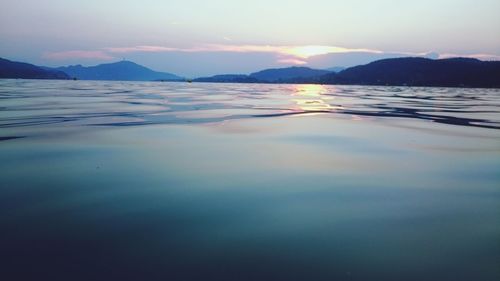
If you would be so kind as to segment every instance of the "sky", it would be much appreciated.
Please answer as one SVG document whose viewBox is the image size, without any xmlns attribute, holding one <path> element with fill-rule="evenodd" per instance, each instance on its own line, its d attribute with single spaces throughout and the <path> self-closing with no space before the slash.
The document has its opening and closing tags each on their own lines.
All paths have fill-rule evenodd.
<svg viewBox="0 0 500 281">
<path fill-rule="evenodd" d="M 159 71 L 165 71 L 188 77 L 195 77 L 226 73 L 248 73 L 266 68 L 294 66 L 307 66 L 317 68 L 326 68 L 338 66 L 352 66 L 387 57 L 418 56 L 441 58 L 460 56 L 474 57 L 486 60 L 500 60 L 500 0 L 422 0 L 416 1 L 394 0 L 265 0 L 244 1 L 234 0 L 170 0 L 166 1 L 154 0 L 0 0 L 0 57 L 47 66 L 57 66 L 77 64 L 92 65 L 127 59 Z"/>
</svg>

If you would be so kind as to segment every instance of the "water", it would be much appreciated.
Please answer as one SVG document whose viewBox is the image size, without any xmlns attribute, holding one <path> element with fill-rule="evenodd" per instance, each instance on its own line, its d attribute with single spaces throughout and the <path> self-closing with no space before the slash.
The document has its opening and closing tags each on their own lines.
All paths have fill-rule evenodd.
<svg viewBox="0 0 500 281">
<path fill-rule="evenodd" d="M 500 280 L 500 90 L 476 89 L 282 85 L 0 80 L 0 267 L 3 280 L 441 280 Z"/>
</svg>

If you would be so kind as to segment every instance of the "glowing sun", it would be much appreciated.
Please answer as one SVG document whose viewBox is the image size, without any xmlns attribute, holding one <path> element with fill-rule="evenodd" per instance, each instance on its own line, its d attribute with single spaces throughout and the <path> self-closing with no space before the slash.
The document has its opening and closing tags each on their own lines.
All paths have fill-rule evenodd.
<svg viewBox="0 0 500 281">
<path fill-rule="evenodd" d="M 315 56 L 320 55 L 337 52 L 340 50 L 336 47 L 326 46 L 308 45 L 310 46 L 305 46 L 293 47 L 287 50 L 286 53 L 291 55 L 305 59 Z"/>
</svg>

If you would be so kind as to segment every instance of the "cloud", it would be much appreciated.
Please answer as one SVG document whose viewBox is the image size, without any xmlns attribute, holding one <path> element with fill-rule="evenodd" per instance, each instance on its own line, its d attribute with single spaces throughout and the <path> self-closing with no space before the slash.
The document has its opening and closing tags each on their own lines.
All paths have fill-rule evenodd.
<svg viewBox="0 0 500 281">
<path fill-rule="evenodd" d="M 144 45 L 128 47 L 111 47 L 103 48 L 102 50 L 112 53 L 128 53 L 141 52 L 145 53 L 168 52 L 238 52 L 242 53 L 253 52 L 261 52 L 278 53 L 281 51 L 281 47 L 270 46 L 262 45 L 230 45 L 206 44 L 198 47 L 183 48 L 177 47 L 156 46 L 152 45 Z"/>
<path fill-rule="evenodd" d="M 155 46 L 143 45 L 142 46 L 126 47 L 112 47 L 104 48 L 105 51 L 113 53 L 124 53 L 143 52 L 171 52 L 178 51 L 181 49 L 175 48 L 159 46 Z"/>
<path fill-rule="evenodd" d="M 444 58 L 464 57 L 467 58 L 474 58 L 482 60 L 493 60 L 497 61 L 500 60 L 500 56 L 499 55 L 487 54 L 480 54 L 482 53 L 476 54 L 461 55 L 449 53 L 439 54 L 439 58 L 443 59 Z"/>
<path fill-rule="evenodd" d="M 222 52 L 245 53 L 267 53 L 276 54 L 278 58 L 277 62 L 283 64 L 288 64 L 301 65 L 307 63 L 306 59 L 316 56 L 328 54 L 333 54 L 361 52 L 377 54 L 383 53 L 383 51 L 371 49 L 352 48 L 354 49 L 332 46 L 313 45 L 297 46 L 291 46 L 251 45 L 213 44 L 207 44 L 196 47 L 186 48 L 145 45 L 129 47 L 110 47 L 102 49 L 111 53 L 120 53 L 118 54 L 140 52 L 146 53 L 173 52 L 184 52 L 188 53 L 197 52 Z"/>
<path fill-rule="evenodd" d="M 299 59 L 287 58 L 283 59 L 279 59 L 277 62 L 281 64 L 292 65 L 303 65 L 307 64 L 307 61 L 301 60 Z"/>
<path fill-rule="evenodd" d="M 116 58 L 103 51 L 94 51 L 74 50 L 70 50 L 72 51 L 52 52 L 45 52 L 42 56 L 43 58 L 51 60 L 57 60 L 80 59 L 89 59 L 108 60 L 112 60 Z"/>
<path fill-rule="evenodd" d="M 110 60 L 115 59 L 115 54 L 138 53 L 154 53 L 177 52 L 189 53 L 206 52 L 252 53 L 267 53 L 276 55 L 276 62 L 282 64 L 300 65 L 307 64 L 311 58 L 327 55 L 348 54 L 358 53 L 378 55 L 413 56 L 434 58 L 467 57 L 485 60 L 500 60 L 500 56 L 488 54 L 473 54 L 469 55 L 447 54 L 440 54 L 433 52 L 414 53 L 408 52 L 388 52 L 380 50 L 363 48 L 347 48 L 334 46 L 318 45 L 289 46 L 285 45 L 252 45 L 222 44 L 205 44 L 194 47 L 173 47 L 167 46 L 145 45 L 122 47 L 108 47 L 93 51 L 75 50 L 60 52 L 48 52 L 43 55 L 44 58 L 55 60 L 78 59 L 87 59 Z"/>
<path fill-rule="evenodd" d="M 346 53 L 351 53 L 358 52 L 379 54 L 383 53 L 383 51 L 371 49 L 366 49 L 352 48 L 354 49 L 332 46 L 310 45 L 305 46 L 291 47 L 282 47 L 282 53 L 286 54 L 301 58 L 306 59 L 310 57 L 321 55 L 331 54 Z"/>
<path fill-rule="evenodd" d="M 291 56 L 302 59 L 314 56 L 332 53 L 347 53 L 356 52 L 379 53 L 383 53 L 383 51 L 371 49 L 362 49 L 358 48 L 352 49 L 333 46 L 312 45 L 298 46 L 282 46 L 260 45 L 241 45 L 219 44 L 206 44 L 198 47 L 186 48 L 180 48 L 160 46 L 152 46 L 148 45 L 129 47 L 114 47 L 104 48 L 104 50 L 114 53 L 148 52 L 232 52 L 243 53 L 254 52 L 275 53 L 277 54 Z"/>
<path fill-rule="evenodd" d="M 254 52 L 275 53 L 280 53 L 283 47 L 278 46 L 262 45 L 238 45 L 210 44 L 202 46 L 201 50 L 208 52 L 230 52 L 245 53 Z"/>
</svg>

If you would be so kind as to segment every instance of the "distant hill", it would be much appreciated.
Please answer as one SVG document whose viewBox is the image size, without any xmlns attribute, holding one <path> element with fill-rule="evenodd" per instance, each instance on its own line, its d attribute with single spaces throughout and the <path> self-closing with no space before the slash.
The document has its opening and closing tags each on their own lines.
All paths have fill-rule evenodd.
<svg viewBox="0 0 500 281">
<path fill-rule="evenodd" d="M 158 72 L 129 61 L 120 61 L 120 62 L 105 64 L 101 64 L 96 66 L 86 67 L 79 65 L 55 68 L 66 73 L 73 78 L 76 78 L 82 80 L 103 80 L 126 81 L 156 81 L 160 80 L 173 81 L 185 80 L 183 78 L 170 73 Z"/>
<path fill-rule="evenodd" d="M 63 72 L 55 70 L 51 70 L 45 69 L 41 67 L 26 63 L 18 62 L 11 61 L 6 59 L 0 58 L 0 78 L 11 78 L 34 79 L 69 79 L 69 76 Z"/>
<path fill-rule="evenodd" d="M 321 70 L 313 69 L 306 67 L 288 67 L 290 68 L 268 69 L 264 70 L 250 74 L 249 76 L 257 79 L 262 81 L 273 82 L 294 82 L 295 79 L 302 78 L 318 77 L 327 74 L 331 72 L 325 70 Z"/>
<path fill-rule="evenodd" d="M 216 76 L 198 78 L 193 80 L 195 82 L 204 82 L 227 83 L 315 83 L 319 81 L 319 78 L 326 74 L 330 73 L 330 71 L 313 69 L 305 67 L 288 67 L 290 68 L 268 69 L 253 73 L 249 75 L 234 74 L 214 75 Z"/>
<path fill-rule="evenodd" d="M 203 82 L 222 83 L 257 83 L 261 82 L 256 78 L 250 77 L 247 75 L 230 74 L 227 74 L 223 75 L 217 75 L 210 77 L 203 77 L 194 79 L 193 82 Z"/>
<path fill-rule="evenodd" d="M 396 58 L 376 61 L 366 65 L 349 68 L 336 74 L 328 74 L 320 78 L 321 83 L 330 84 L 382 85 L 432 86 L 451 87 L 479 87 L 496 88 L 500 87 L 500 61 L 481 61 L 476 59 L 464 58 L 459 58 L 435 60 L 426 58 Z"/>
<path fill-rule="evenodd" d="M 325 70 L 331 72 L 335 72 L 337 73 L 342 71 L 346 69 L 346 67 L 330 67 L 332 68 L 328 68 Z"/>
</svg>

